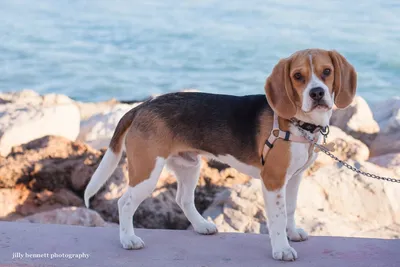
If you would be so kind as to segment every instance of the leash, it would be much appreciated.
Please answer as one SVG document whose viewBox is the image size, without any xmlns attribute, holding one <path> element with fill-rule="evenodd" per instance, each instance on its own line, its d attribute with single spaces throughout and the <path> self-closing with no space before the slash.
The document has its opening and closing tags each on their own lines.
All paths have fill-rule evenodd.
<svg viewBox="0 0 400 267">
<path fill-rule="evenodd" d="M 305 139 L 306 138 L 315 148 L 314 152 L 319 152 L 321 151 L 336 161 L 340 163 L 340 168 L 344 166 L 352 171 L 370 178 L 396 183 L 400 183 L 400 179 L 390 178 L 392 177 L 386 177 L 380 176 L 366 172 L 363 171 L 353 166 L 342 160 L 341 160 L 332 153 L 330 153 L 334 151 L 334 144 L 332 143 L 326 144 L 326 140 L 327 137 L 329 133 L 329 126 L 327 126 L 320 130 L 320 133 L 323 135 L 324 139 L 324 143 L 326 146 L 318 144 L 307 134 L 303 128 L 301 128 L 296 120 L 291 120 L 291 121 L 298 129 Z"/>
</svg>

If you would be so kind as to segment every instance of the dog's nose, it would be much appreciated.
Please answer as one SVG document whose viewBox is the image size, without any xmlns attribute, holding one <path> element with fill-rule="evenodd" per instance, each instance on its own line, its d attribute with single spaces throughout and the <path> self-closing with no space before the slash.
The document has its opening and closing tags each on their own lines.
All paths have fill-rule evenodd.
<svg viewBox="0 0 400 267">
<path fill-rule="evenodd" d="M 325 92 L 323 88 L 319 87 L 316 87 L 311 89 L 309 94 L 312 99 L 317 101 L 321 100 L 324 96 Z"/>
</svg>

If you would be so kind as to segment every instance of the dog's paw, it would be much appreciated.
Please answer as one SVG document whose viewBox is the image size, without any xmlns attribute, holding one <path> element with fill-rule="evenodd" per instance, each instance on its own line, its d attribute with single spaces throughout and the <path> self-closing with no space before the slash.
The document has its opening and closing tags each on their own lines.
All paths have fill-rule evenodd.
<svg viewBox="0 0 400 267">
<path fill-rule="evenodd" d="M 288 239 L 291 241 L 298 242 L 304 241 L 308 239 L 308 235 L 307 232 L 300 228 L 296 228 L 294 229 L 288 229 L 287 232 Z"/>
<path fill-rule="evenodd" d="M 131 235 L 133 236 L 126 236 L 120 237 L 120 241 L 124 249 L 131 250 L 135 250 L 143 248 L 145 244 L 141 238 L 135 235 Z"/>
<path fill-rule="evenodd" d="M 198 233 L 201 234 L 206 235 L 210 235 L 214 234 L 218 232 L 218 230 L 215 224 L 212 222 L 205 220 L 199 223 L 195 226 L 193 225 L 194 230 Z"/>
<path fill-rule="evenodd" d="M 273 249 L 273 257 L 275 260 L 286 261 L 293 261 L 297 259 L 297 253 L 292 247 L 288 246 L 278 249 Z"/>
</svg>

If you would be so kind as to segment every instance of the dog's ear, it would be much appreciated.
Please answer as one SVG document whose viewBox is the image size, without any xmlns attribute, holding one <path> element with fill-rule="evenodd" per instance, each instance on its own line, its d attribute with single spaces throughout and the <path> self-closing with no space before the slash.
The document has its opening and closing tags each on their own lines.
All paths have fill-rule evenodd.
<svg viewBox="0 0 400 267">
<path fill-rule="evenodd" d="M 278 63 L 273 69 L 272 72 L 266 81 L 264 89 L 270 106 L 280 117 L 287 119 L 294 117 L 297 111 L 297 109 L 294 100 L 294 94 L 291 82 L 290 75 L 290 59 L 281 59 Z"/>
<path fill-rule="evenodd" d="M 339 108 L 344 108 L 351 104 L 356 93 L 357 81 L 357 74 L 354 68 L 341 54 L 336 51 L 329 51 L 330 56 L 334 67 L 334 76 L 333 91 L 335 95 L 335 100 L 334 98 L 335 105 Z"/>
</svg>

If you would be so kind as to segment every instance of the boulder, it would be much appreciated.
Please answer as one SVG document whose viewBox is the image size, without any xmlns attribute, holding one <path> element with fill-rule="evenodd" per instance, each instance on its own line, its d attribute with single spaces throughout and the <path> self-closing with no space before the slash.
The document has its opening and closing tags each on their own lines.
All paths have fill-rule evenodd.
<svg viewBox="0 0 400 267">
<path fill-rule="evenodd" d="M 299 208 L 297 214 L 301 221 L 311 233 L 320 234 L 350 236 L 354 236 L 360 231 L 372 229 L 400 222 L 400 204 L 397 197 L 400 193 L 400 186 L 387 182 L 363 176 L 344 167 L 340 168 L 336 165 L 327 166 L 322 168 L 312 175 L 303 179 L 300 188 L 300 192 L 298 200 Z M 357 163 L 349 161 L 351 165 L 358 167 L 362 170 L 374 174 L 389 177 L 400 178 L 391 170 L 380 167 L 368 162 Z"/>
<path fill-rule="evenodd" d="M 30 194 L 30 191 L 24 186 L 18 186 L 14 188 L 1 188 L 0 191 L 0 220 L 8 219 L 11 220 L 21 217 L 21 215 L 17 215 L 16 212 L 17 208 L 18 208 L 23 204 Z"/>
<path fill-rule="evenodd" d="M 334 109 L 330 123 L 330 124 L 334 126 L 338 127 L 348 134 L 361 141 L 369 146 L 373 141 L 377 135 L 380 130 L 378 123 L 374 120 L 373 115 L 366 101 L 360 96 L 356 96 L 350 106 L 344 109 Z"/>
<path fill-rule="evenodd" d="M 384 227 L 399 224 L 400 220 L 400 205 L 398 198 L 400 187 L 389 183 L 361 176 L 345 168 L 339 168 L 335 165 L 330 165 L 321 168 L 314 174 L 303 179 L 300 187 L 296 217 L 298 225 L 313 235 L 360 236 L 375 236 L 367 231 L 375 229 L 382 229 L 380 237 L 394 238 L 393 231 L 389 229 L 386 231 Z M 254 180 L 247 184 L 234 186 L 219 193 L 212 204 L 203 214 L 204 218 L 212 219 L 217 225 L 219 231 L 225 231 L 267 233 L 265 213 L 260 181 Z M 362 163 L 363 170 L 382 175 L 396 177 L 393 171 L 379 167 L 370 163 Z"/>
<path fill-rule="evenodd" d="M 101 102 L 75 102 L 78 107 L 80 112 L 81 120 L 82 121 L 86 120 L 95 115 L 98 114 L 105 112 L 108 112 L 116 105 L 120 103 L 114 98 L 109 100 Z"/>
<path fill-rule="evenodd" d="M 8 205 L 4 205 L 0 211 L 0 215 L 9 219 L 30 215 L 38 212 L 51 210 L 68 206 L 83 206 L 83 201 L 81 197 L 84 189 L 90 178 L 97 167 L 103 155 L 103 152 L 98 151 L 83 143 L 79 142 L 73 142 L 62 137 L 47 136 L 13 148 L 11 153 L 5 158 L 0 158 L 0 186 L 1 190 L 0 199 L 4 194 L 4 199 L 7 199 Z M 118 168 L 113 176 L 118 175 Z"/>
<path fill-rule="evenodd" d="M 23 145 L 14 147 L 9 155 L 5 158 L 0 158 L 0 188 L 12 188 L 18 183 L 26 184 L 32 190 L 37 192 L 46 189 L 53 191 L 58 188 L 63 188 L 70 187 L 74 190 L 79 191 L 83 190 L 98 164 L 103 154 L 99 151 L 93 149 L 84 143 L 78 142 L 74 142 L 62 137 L 46 136 Z"/>
<path fill-rule="evenodd" d="M 381 102 L 372 105 L 374 116 L 378 122 L 381 128 L 381 132 L 377 135 L 376 139 L 372 143 L 370 149 L 373 157 L 390 153 L 400 153 L 400 98 L 396 97 L 391 99 Z"/>
<path fill-rule="evenodd" d="M 53 94 L 41 96 L 32 91 L 23 91 L 18 93 L 6 94 L 0 94 L 0 154 L 5 157 L 10 151 L 13 146 L 22 144 L 47 135 L 58 135 L 74 141 L 78 135 L 79 131 L 80 116 L 79 110 L 72 100 L 63 95 L 57 95 Z"/>
<path fill-rule="evenodd" d="M 399 132 L 400 130 L 400 97 L 395 97 L 379 102 L 371 104 L 371 109 L 373 113 L 374 118 L 378 123 L 380 127 L 382 133 Z"/>
<path fill-rule="evenodd" d="M 396 131 L 398 132 L 388 133 L 379 133 L 378 135 L 372 143 L 370 147 L 370 155 L 371 157 L 375 157 L 391 153 L 399 153 L 400 151 L 400 131 Z"/>
<path fill-rule="evenodd" d="M 87 143 L 96 149 L 107 148 L 117 125 L 122 116 L 134 107 L 140 104 L 136 104 L 131 105 L 125 104 L 117 104 L 110 108 L 105 111 L 95 114 L 87 119 L 81 122 L 80 131 L 78 138 L 78 140 L 82 141 Z"/>
<path fill-rule="evenodd" d="M 219 193 L 215 198 L 212 204 L 204 211 L 203 216 L 209 220 L 213 220 L 216 224 L 218 228 L 218 231 L 222 232 L 267 233 L 266 218 L 260 180 L 253 179 L 248 184 L 235 186 L 227 189 Z"/>
<path fill-rule="evenodd" d="M 55 209 L 50 211 L 42 212 L 16 220 L 19 222 L 25 222 L 47 224 L 61 224 L 74 225 L 87 226 L 94 227 L 99 226 L 101 227 L 106 226 L 106 223 L 98 213 L 92 210 L 84 208 L 74 207 L 67 207 L 63 208 Z"/>
<path fill-rule="evenodd" d="M 375 157 L 369 159 L 370 162 L 385 168 L 388 168 L 393 170 L 397 173 L 396 174 L 400 176 L 400 153 L 390 153 L 392 154 L 387 154 Z"/>
<path fill-rule="evenodd" d="M 347 134 L 339 128 L 331 125 L 329 134 L 326 142 L 331 142 L 335 143 L 335 151 L 334 153 L 339 159 L 347 161 L 347 160 L 352 159 L 358 161 L 366 161 L 369 157 L 369 149 L 365 144 L 358 140 Z M 335 162 L 332 158 L 323 153 L 319 153 L 319 154 L 314 164 L 316 166 L 323 166 L 331 164 Z"/>
<path fill-rule="evenodd" d="M 44 190 L 40 192 L 33 192 L 23 185 L 19 185 L 14 189 L 4 188 L 6 189 L 0 189 L 0 201 L 4 201 L 5 205 L 0 207 L 0 218 L 4 220 L 13 220 L 40 212 L 48 211 L 63 207 L 74 206 L 83 206 L 83 200 L 73 192 L 67 189 L 59 189 L 55 191 Z M 1 198 L 6 197 L 7 195 L 7 200 Z"/>
</svg>

